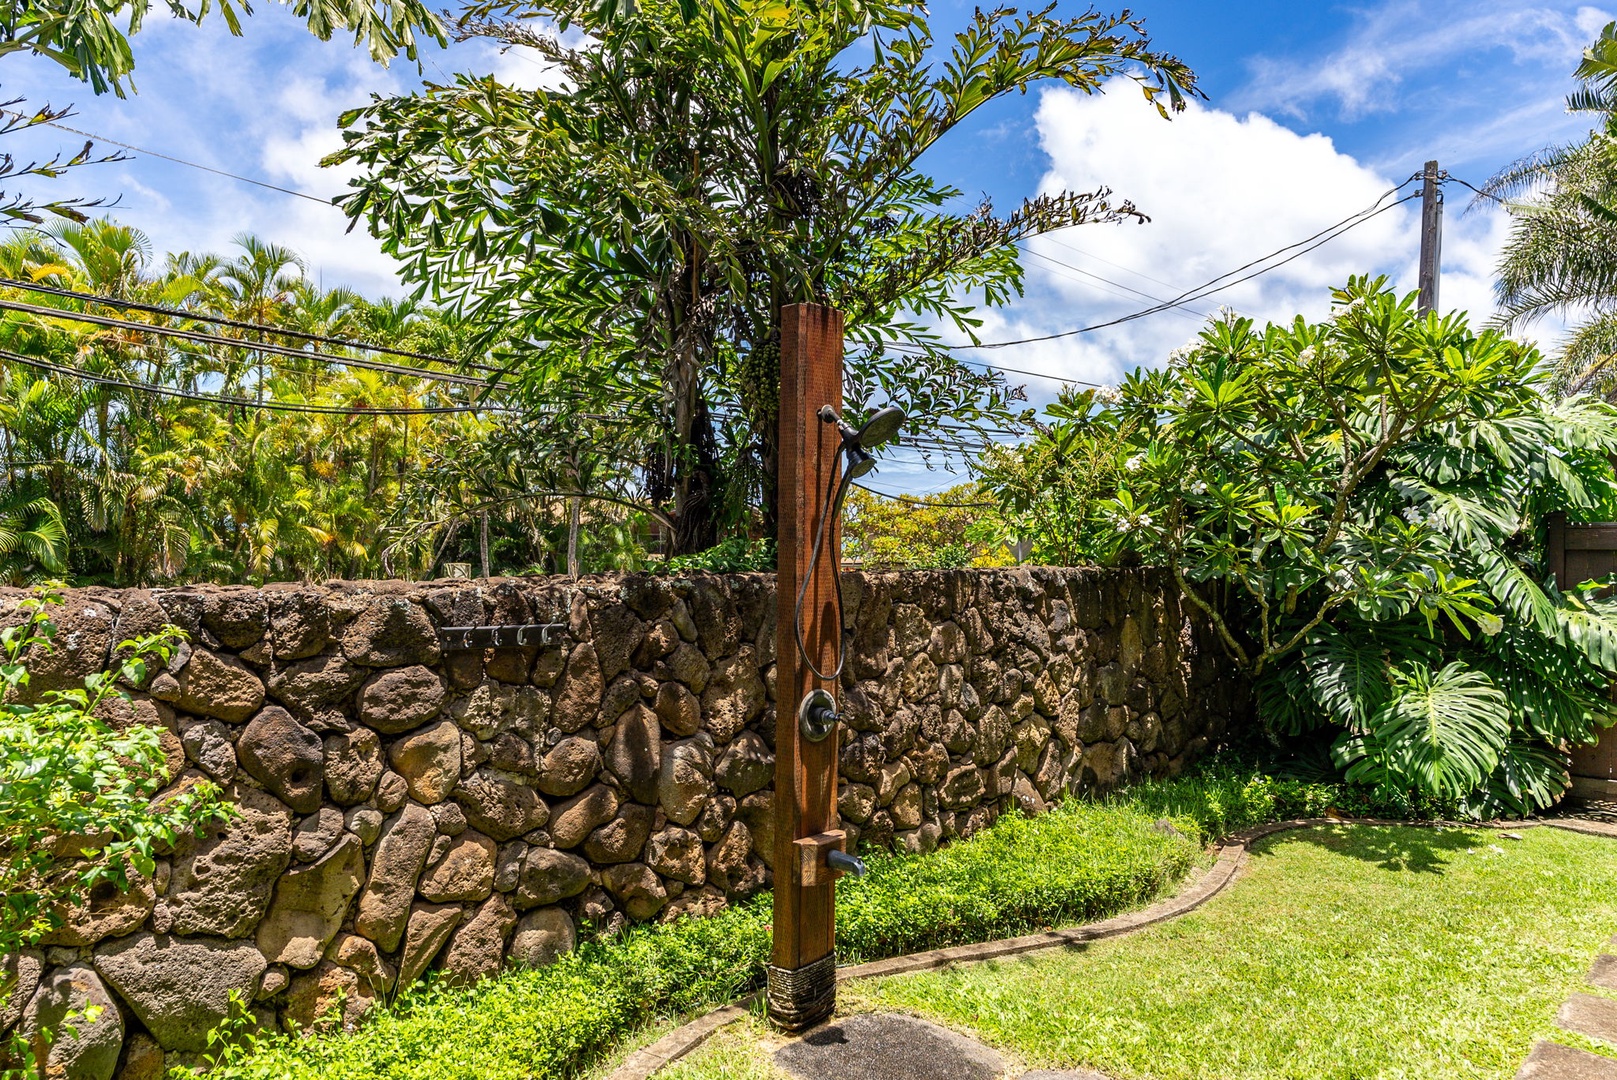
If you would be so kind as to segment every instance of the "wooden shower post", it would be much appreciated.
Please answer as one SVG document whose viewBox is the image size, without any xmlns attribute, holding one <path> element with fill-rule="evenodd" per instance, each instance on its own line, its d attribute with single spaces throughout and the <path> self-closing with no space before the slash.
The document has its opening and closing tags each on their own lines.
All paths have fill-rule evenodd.
<svg viewBox="0 0 1617 1080">
<path fill-rule="evenodd" d="M 839 844 L 837 811 L 838 737 L 835 730 L 819 743 L 807 740 L 799 729 L 798 705 L 808 693 L 824 685 L 802 661 L 794 632 L 795 603 L 800 585 L 809 574 L 815 536 L 828 485 L 841 465 L 838 426 L 820 420 L 819 409 L 828 404 L 841 413 L 843 314 L 835 309 L 817 305 L 792 305 L 782 311 L 779 453 L 779 512 L 776 659 L 776 731 L 773 944 L 767 994 L 769 1017 L 788 1030 L 802 1030 L 831 1015 L 835 1005 L 834 874 L 819 871 L 828 844 Z M 823 672 L 833 667 L 840 630 L 835 600 L 835 574 L 841 548 L 838 522 L 827 522 L 826 546 L 805 596 L 802 616 L 804 644 Z"/>
</svg>

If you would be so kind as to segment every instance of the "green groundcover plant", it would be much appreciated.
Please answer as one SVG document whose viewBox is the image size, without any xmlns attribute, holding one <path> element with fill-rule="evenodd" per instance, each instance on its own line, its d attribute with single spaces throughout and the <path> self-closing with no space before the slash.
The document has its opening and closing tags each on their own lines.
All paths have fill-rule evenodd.
<svg viewBox="0 0 1617 1080">
<path fill-rule="evenodd" d="M 407 992 L 371 1016 L 356 1033 L 312 1037 L 253 1034 L 245 1014 L 216 1040 L 210 1077 L 216 1080 L 393 1080 L 430 1076 L 444 1080 L 524 1080 L 578 1076 L 646 1022 L 723 1002 L 761 984 L 770 949 L 770 908 L 767 894 L 711 917 L 636 928 L 607 939 L 589 941 L 548 967 L 514 970 L 465 990 L 430 984 Z M 1270 779 L 1255 770 L 1224 764 L 1194 777 L 1143 785 L 1101 803 L 1072 800 L 1037 818 L 1006 815 L 987 830 L 929 855 L 869 854 L 870 873 L 838 884 L 838 956 L 842 961 L 858 961 L 1007 936 L 1098 918 L 1148 902 L 1177 884 L 1201 856 L 1205 842 L 1263 821 L 1318 814 L 1352 799 L 1340 786 Z"/>
<path fill-rule="evenodd" d="M 1382 279 L 1356 278 L 1336 293 L 1328 320 L 1259 327 L 1240 317 L 1215 321 L 1162 370 L 1134 373 L 1118 389 L 1065 394 L 1036 445 L 996 468 L 1002 481 L 1034 463 L 1086 497 L 1067 503 L 1064 517 L 1039 519 L 1044 553 L 1165 565 L 1213 622 L 1229 656 L 1254 679 L 1260 717 L 1276 737 L 1309 737 L 1350 780 L 1374 786 L 1389 800 L 1419 797 L 1449 801 L 1468 814 L 1526 813 L 1554 802 L 1567 786 L 1567 746 L 1590 741 L 1613 717 L 1608 688 L 1617 663 L 1617 603 L 1588 588 L 1559 592 L 1544 561 L 1543 521 L 1553 511 L 1590 521 L 1613 516 L 1617 410 L 1598 400 L 1546 396 L 1541 354 L 1492 330 L 1472 331 L 1463 315 L 1417 314 L 1414 294 L 1397 298 Z M 1008 514 L 1029 513 L 1001 483 Z"/>
</svg>

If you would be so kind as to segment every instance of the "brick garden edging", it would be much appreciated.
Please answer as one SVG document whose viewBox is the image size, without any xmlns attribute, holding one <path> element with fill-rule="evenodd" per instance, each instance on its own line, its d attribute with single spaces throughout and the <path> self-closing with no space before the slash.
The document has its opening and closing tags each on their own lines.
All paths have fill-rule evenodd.
<svg viewBox="0 0 1617 1080">
<path fill-rule="evenodd" d="M 1203 905 L 1227 886 L 1243 864 L 1250 843 L 1285 830 L 1346 823 L 1343 819 L 1319 818 L 1273 823 L 1241 831 L 1223 840 L 1213 866 L 1182 891 L 1147 908 L 1079 926 L 990 942 L 944 948 L 850 966 L 838 971 L 838 982 L 892 976 L 1079 944 L 1126 934 L 1185 914 Z M 731 1004 L 697 1018 L 630 1055 L 607 1080 L 649 1080 L 658 1071 L 695 1050 L 713 1034 L 746 1015 L 757 994 L 751 994 Z M 1385 822 L 1354 822 L 1384 824 L 1408 824 Z"/>
<path fill-rule="evenodd" d="M 1181 892 L 1146 908 L 1089 924 L 997 941 L 951 947 L 850 966 L 838 971 L 838 982 L 893 976 L 1079 944 L 1123 935 L 1187 914 L 1219 894 L 1237 875 L 1252 843 L 1280 832 L 1335 824 L 1523 829 L 1545 826 L 1617 839 L 1617 825 L 1580 819 L 1477 823 L 1415 822 L 1365 818 L 1310 818 L 1271 823 L 1236 832 L 1220 842 L 1220 852 L 1213 866 Z M 607 1080 L 649 1080 L 661 1069 L 692 1052 L 716 1032 L 744 1017 L 758 995 L 752 994 L 687 1023 L 652 1044 L 631 1054 Z"/>
</svg>

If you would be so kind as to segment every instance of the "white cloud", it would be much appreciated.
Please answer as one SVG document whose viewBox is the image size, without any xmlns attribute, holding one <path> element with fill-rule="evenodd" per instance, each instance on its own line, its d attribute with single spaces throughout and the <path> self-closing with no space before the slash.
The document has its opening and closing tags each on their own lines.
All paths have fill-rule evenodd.
<svg viewBox="0 0 1617 1080">
<path fill-rule="evenodd" d="M 1501 0 L 1485 5 L 1427 0 L 1396 0 L 1358 13 L 1358 24 L 1345 42 L 1324 56 L 1253 57 L 1253 83 L 1237 98 L 1242 106 L 1304 118 L 1312 105 L 1322 100 L 1334 101 L 1342 119 L 1353 120 L 1372 113 L 1398 111 L 1418 104 L 1403 90 L 1404 81 L 1478 63 L 1502 70 L 1504 53 L 1515 66 L 1548 64 L 1569 73 L 1583 47 L 1612 16 L 1600 9 L 1586 6 L 1570 11 L 1548 5 Z"/>
<path fill-rule="evenodd" d="M 1028 300 L 1011 311 L 994 312 L 982 335 L 988 341 L 1027 337 L 1103 322 L 1150 305 L 1154 301 L 1126 290 L 1168 298 L 1320 231 L 1369 206 L 1405 177 L 1389 176 L 1342 153 L 1323 134 L 1300 135 L 1260 114 L 1241 117 L 1197 104 L 1170 123 L 1157 120 L 1132 95 L 1117 93 L 1090 97 L 1062 88 L 1045 92 L 1036 113 L 1039 136 L 1051 162 L 1041 190 L 1111 188 L 1152 216 L 1149 225 L 1085 226 L 1030 243 Z M 1329 291 L 1355 273 L 1386 273 L 1400 291 L 1414 288 L 1418 253 L 1418 202 L 1388 210 L 1314 252 L 1191 306 L 1202 315 L 1223 304 L 1263 322 L 1322 316 L 1329 310 Z M 1201 319 L 1166 312 L 1093 333 L 967 356 L 1090 382 L 1110 382 L 1136 365 L 1156 366 L 1197 331 Z M 1497 214 L 1460 215 L 1458 200 L 1446 219 L 1442 307 L 1466 309 L 1478 320 L 1492 312 L 1490 277 L 1505 225 Z M 1053 383 L 1030 386 L 1040 398 L 1053 392 Z"/>
</svg>

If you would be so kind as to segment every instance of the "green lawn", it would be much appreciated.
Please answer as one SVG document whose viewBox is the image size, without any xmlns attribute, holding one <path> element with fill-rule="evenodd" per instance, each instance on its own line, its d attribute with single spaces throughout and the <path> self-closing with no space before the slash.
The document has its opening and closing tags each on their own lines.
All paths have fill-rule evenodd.
<svg viewBox="0 0 1617 1080">
<path fill-rule="evenodd" d="M 1349 826 L 1284 833 L 1256 845 L 1242 878 L 1198 912 L 1131 936 L 1081 948 L 843 987 L 843 1008 L 909 1011 L 976 1034 L 1023 1067 L 1093 1067 L 1121 1080 L 1245 1080 L 1249 1078 L 1511 1078 L 1536 1038 L 1554 1034 L 1553 1017 L 1617 927 L 1617 841 L 1544 828 L 1523 830 L 1519 841 L 1492 830 Z M 757 1026 L 741 1029 L 663 1075 L 670 1080 L 759 1080 L 772 1074 Z"/>
</svg>

